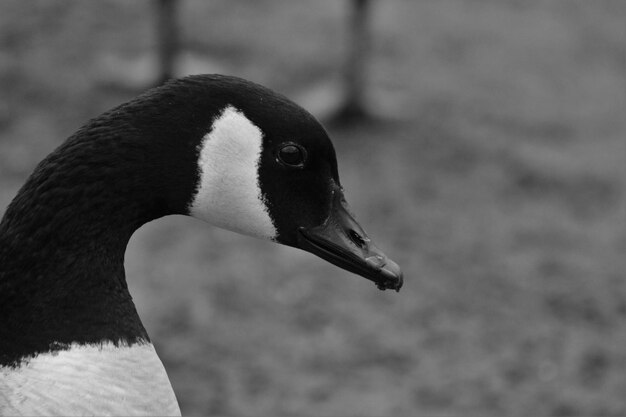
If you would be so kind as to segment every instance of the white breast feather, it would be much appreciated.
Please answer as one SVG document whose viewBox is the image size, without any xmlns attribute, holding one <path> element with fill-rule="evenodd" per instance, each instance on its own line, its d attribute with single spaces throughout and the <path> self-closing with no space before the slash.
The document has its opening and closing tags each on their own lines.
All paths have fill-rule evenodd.
<svg viewBox="0 0 626 417">
<path fill-rule="evenodd" d="M 115 347 L 111 342 L 101 345 L 73 345 L 69 350 L 52 353 L 40 354 L 18 368 L 0 367 L 0 415 L 105 415 L 109 416 L 118 415 L 136 416 L 141 415 L 180 415 L 180 410 L 164 368 L 152 345 L 148 343 L 139 345 Z"/>
</svg>

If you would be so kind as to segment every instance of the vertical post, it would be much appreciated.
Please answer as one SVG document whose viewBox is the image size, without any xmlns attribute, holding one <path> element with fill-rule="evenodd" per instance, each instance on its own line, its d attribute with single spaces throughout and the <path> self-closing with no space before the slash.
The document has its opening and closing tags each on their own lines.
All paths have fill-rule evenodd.
<svg viewBox="0 0 626 417">
<path fill-rule="evenodd" d="M 366 95 L 365 95 L 367 80 L 367 59 L 370 48 L 371 39 L 369 30 L 370 0 L 350 0 L 349 37 L 349 45 L 343 74 L 345 93 L 344 101 L 336 116 L 337 122 L 351 122 L 360 120 L 370 117 L 366 108 Z"/>
<path fill-rule="evenodd" d="M 177 22 L 177 16 L 179 0 L 156 0 L 157 16 L 157 25 L 156 29 L 157 33 L 158 53 L 158 78 L 157 83 L 160 84 L 175 76 L 175 68 L 179 45 L 179 34 Z"/>
</svg>

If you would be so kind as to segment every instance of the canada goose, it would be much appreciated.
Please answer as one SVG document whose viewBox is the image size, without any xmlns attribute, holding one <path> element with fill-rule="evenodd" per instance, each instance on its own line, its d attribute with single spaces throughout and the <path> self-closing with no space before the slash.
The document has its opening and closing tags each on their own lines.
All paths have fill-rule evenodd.
<svg viewBox="0 0 626 417">
<path fill-rule="evenodd" d="M 138 316 L 126 285 L 123 261 L 126 246 L 133 232 L 145 223 L 169 214 L 187 214 L 226 229 L 307 250 L 338 266 L 372 280 L 380 289 L 400 289 L 404 280 L 399 267 L 374 246 L 348 209 L 339 180 L 334 149 L 323 127 L 309 113 L 279 94 L 243 79 L 217 75 L 202 75 L 171 81 L 90 121 L 38 165 L 7 209 L 0 226 L 0 413 L 8 415 L 58 414 L 63 415 L 172 415 L 181 414 L 167 375 Z"/>
</svg>

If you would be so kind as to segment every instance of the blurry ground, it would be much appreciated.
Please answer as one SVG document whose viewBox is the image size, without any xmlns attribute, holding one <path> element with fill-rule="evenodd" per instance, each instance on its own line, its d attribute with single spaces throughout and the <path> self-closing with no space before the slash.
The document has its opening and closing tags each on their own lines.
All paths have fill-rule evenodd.
<svg viewBox="0 0 626 417">
<path fill-rule="evenodd" d="M 338 149 L 341 177 L 354 210 L 379 245 L 405 268 L 406 283 L 401 293 L 379 292 L 368 282 L 304 253 L 228 233 L 185 218 L 168 218 L 146 226 L 133 237 L 127 255 L 127 274 L 138 308 L 163 360 L 185 414 L 233 416 L 433 416 L 626 415 L 626 368 L 626 4 L 622 0 L 442 1 L 382 0 L 374 3 L 376 41 L 372 73 L 371 103 L 387 120 L 351 130 L 329 129 Z M 2 211 L 36 163 L 88 119 L 136 94 L 129 88 L 145 80 L 154 45 L 149 1 L 3 1 L 0 5 L 0 206 Z M 185 1 L 183 16 L 187 66 L 199 72 L 225 72 L 253 79 L 295 97 L 336 77 L 343 50 L 343 0 Z M 323 110 L 324 100 L 306 104 Z"/>
</svg>

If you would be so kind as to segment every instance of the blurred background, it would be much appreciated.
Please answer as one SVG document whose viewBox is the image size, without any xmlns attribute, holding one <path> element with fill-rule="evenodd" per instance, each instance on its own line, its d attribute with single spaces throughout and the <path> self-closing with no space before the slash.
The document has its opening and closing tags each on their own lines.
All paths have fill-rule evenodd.
<svg viewBox="0 0 626 417">
<path fill-rule="evenodd" d="M 219 72 L 248 78 L 284 93 L 316 114 L 327 126 L 338 152 L 340 175 L 352 208 L 373 239 L 405 270 L 405 285 L 400 293 L 378 291 L 371 283 L 302 252 L 223 231 L 184 217 L 170 217 L 144 226 L 131 240 L 126 257 L 127 278 L 139 311 L 169 374 L 184 414 L 227 416 L 596 416 L 626 415 L 626 4 L 623 0 L 272 0 L 84 1 L 2 0 L 0 7 L 0 215 L 38 162 L 90 118 L 132 97 L 170 75 Z"/>
</svg>

